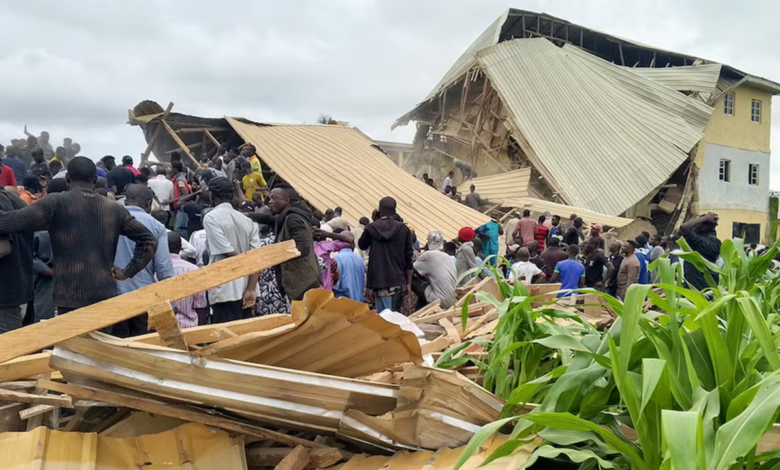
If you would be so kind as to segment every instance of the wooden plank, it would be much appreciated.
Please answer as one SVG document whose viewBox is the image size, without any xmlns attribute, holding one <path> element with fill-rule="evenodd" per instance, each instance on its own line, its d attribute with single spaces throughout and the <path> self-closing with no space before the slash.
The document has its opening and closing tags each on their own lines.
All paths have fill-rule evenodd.
<svg viewBox="0 0 780 470">
<path fill-rule="evenodd" d="M 162 129 L 162 125 L 158 123 L 156 128 L 154 132 L 149 140 L 147 147 L 141 155 L 141 161 L 140 165 L 144 166 L 154 145 L 159 137 Z M 161 120 L 165 120 L 172 109 L 174 102 L 169 102 L 169 103 L 162 116 L 161 115 Z"/>
<path fill-rule="evenodd" d="M 275 468 L 275 470 L 303 470 L 310 462 L 309 454 L 303 446 L 298 446 L 290 452 Z"/>
<path fill-rule="evenodd" d="M 21 391 L 34 389 L 36 386 L 36 381 L 16 381 L 6 382 L 0 383 L 0 389 L 12 390 L 17 391 Z"/>
<path fill-rule="evenodd" d="M 187 133 L 207 132 L 220 132 L 232 130 L 228 128 L 222 127 L 197 127 L 193 128 L 181 128 L 174 131 L 178 134 Z"/>
<path fill-rule="evenodd" d="M 173 130 L 167 122 L 163 119 L 161 119 L 160 122 L 166 131 L 186 155 L 191 159 L 194 164 L 196 168 L 200 166 L 199 162 L 195 158 L 190 151 L 188 147 L 181 139 Z"/>
<path fill-rule="evenodd" d="M 166 301 L 150 307 L 147 312 L 148 314 L 148 324 L 150 328 L 153 327 L 160 337 L 162 345 L 172 348 L 186 351 L 188 350 L 186 342 L 178 325 L 176 317 L 170 302 Z"/>
<path fill-rule="evenodd" d="M 494 320 L 498 315 L 497 309 L 493 308 L 487 313 L 486 313 L 480 317 L 470 325 L 469 325 L 464 333 L 464 337 L 468 337 L 471 333 L 482 327 L 484 324 Z"/>
<path fill-rule="evenodd" d="M 268 440 L 291 446 L 301 445 L 307 448 L 324 447 L 311 441 L 274 431 L 217 416 L 213 416 L 205 413 L 177 407 L 150 400 L 133 397 L 113 392 L 92 390 L 68 384 L 62 384 L 46 380 L 39 380 L 39 387 L 49 390 L 68 394 L 72 397 L 101 401 L 114 404 L 121 407 L 125 407 L 205 425 L 229 431 L 256 437 L 264 440 Z"/>
<path fill-rule="evenodd" d="M 419 317 L 424 316 L 437 309 L 441 311 L 440 305 L 441 301 L 437 299 L 436 301 L 430 303 L 424 307 L 418 310 L 411 314 L 408 318 L 412 320 Z"/>
<path fill-rule="evenodd" d="M 462 315 L 462 307 L 452 308 L 440 313 L 426 316 L 416 319 L 413 322 L 417 324 L 424 324 L 435 323 L 444 318 L 448 318 Z M 488 306 L 491 304 L 481 303 L 477 302 L 469 305 L 468 314 L 470 316 L 482 315 L 484 312 L 483 308 Z"/>
<path fill-rule="evenodd" d="M 457 328 L 452 324 L 449 319 L 445 318 L 441 318 L 438 322 L 445 330 L 447 336 L 453 344 L 461 342 L 461 335 Z"/>
<path fill-rule="evenodd" d="M 455 308 L 461 307 L 465 301 L 469 294 L 474 294 L 477 292 L 486 292 L 492 294 L 498 301 L 502 300 L 499 289 L 498 285 L 493 277 L 487 277 L 475 285 L 460 299 L 455 303 Z"/>
<path fill-rule="evenodd" d="M 273 467 L 279 464 L 295 450 L 292 448 L 275 448 L 257 447 L 246 450 L 247 465 L 252 466 Z M 333 447 L 315 448 L 308 451 L 308 456 L 310 461 L 306 466 L 310 468 L 325 468 L 334 465 L 343 459 L 342 453 L 337 449 Z"/>
<path fill-rule="evenodd" d="M 144 313 L 151 307 L 165 300 L 169 301 L 182 299 L 217 286 L 271 267 L 300 255 L 293 240 L 278 243 L 225 259 L 197 270 L 155 283 L 132 292 L 109 299 L 90 306 L 75 310 L 70 313 L 0 335 L 0 363 L 14 358 L 40 350 L 65 340 L 103 328 Z"/>
<path fill-rule="evenodd" d="M 33 417 L 38 416 L 51 411 L 59 407 L 51 405 L 47 405 L 37 405 L 21 411 L 19 413 L 20 419 L 25 420 Z"/>
<path fill-rule="evenodd" d="M 6 362 L 0 363 L 0 381 L 6 382 L 28 377 L 33 377 L 53 371 L 49 366 L 49 359 L 51 354 L 48 350 L 43 352 L 17 358 Z"/>
<path fill-rule="evenodd" d="M 220 143 L 211 133 L 208 129 L 203 129 L 205 135 L 217 148 L 218 149 L 220 145 Z"/>
<path fill-rule="evenodd" d="M 266 331 L 254 332 L 238 336 L 214 343 L 199 350 L 195 353 L 199 356 L 221 355 L 254 343 L 260 340 L 277 336 L 296 329 L 296 324 L 285 325 L 273 330 Z"/>
<path fill-rule="evenodd" d="M 443 336 L 421 346 L 422 355 L 424 356 L 431 353 L 438 352 L 442 351 L 451 345 L 452 341 L 447 337 Z"/>
<path fill-rule="evenodd" d="M 5 390 L 0 390 L 0 401 L 23 403 L 27 403 L 37 405 L 46 404 L 61 407 L 73 408 L 72 401 L 69 397 L 45 395 L 41 395 Z"/>
<path fill-rule="evenodd" d="M 27 421 L 27 432 L 31 431 L 42 425 L 43 421 L 43 416 L 39 415 L 31 417 Z M 47 391 L 36 386 L 31 394 L 38 395 L 43 395 L 47 394 Z M 51 379 L 51 373 L 46 373 L 38 377 L 40 378 L 47 379 Z"/>
</svg>

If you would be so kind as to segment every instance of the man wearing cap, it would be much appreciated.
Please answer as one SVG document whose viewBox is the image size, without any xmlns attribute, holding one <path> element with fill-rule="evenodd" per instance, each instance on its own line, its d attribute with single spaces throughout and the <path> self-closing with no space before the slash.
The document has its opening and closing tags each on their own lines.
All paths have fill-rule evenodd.
<svg viewBox="0 0 780 470">
<path fill-rule="evenodd" d="M 114 157 L 110 155 L 106 155 L 101 160 L 108 171 L 106 175 L 108 185 L 111 192 L 115 195 L 124 195 L 126 186 L 134 183 L 134 175 L 132 171 L 123 166 L 117 166 Z"/>
<path fill-rule="evenodd" d="M 122 159 L 122 165 L 133 173 L 134 177 L 141 174 L 141 172 L 133 166 L 133 159 L 130 155 L 125 155 Z"/>
<path fill-rule="evenodd" d="M 461 244 L 460 248 L 457 253 L 456 260 L 456 269 L 458 278 L 462 284 L 474 277 L 474 273 L 468 275 L 462 279 L 461 278 L 466 272 L 479 266 L 479 262 L 477 260 L 473 242 L 475 235 L 475 231 L 470 227 L 462 227 L 458 233 L 458 240 Z"/>
<path fill-rule="evenodd" d="M 415 277 L 412 282 L 412 289 L 419 299 L 425 299 L 425 304 L 439 300 L 442 308 L 447 309 L 453 305 L 457 276 L 456 268 L 450 256 L 443 251 L 444 245 L 443 234 L 439 231 L 431 231 L 428 236 L 428 250 L 421 254 L 414 264 L 414 269 L 423 279 Z"/>
<path fill-rule="evenodd" d="M 213 209 L 204 216 L 203 223 L 209 249 L 209 264 L 247 252 L 260 246 L 259 229 L 251 220 L 235 210 L 231 204 L 234 196 L 234 186 L 228 179 L 218 177 L 211 180 L 207 186 L 211 195 Z M 209 299 L 212 310 L 212 323 L 223 323 L 252 317 L 257 295 L 258 272 L 247 277 L 243 277 L 209 290 Z"/>
</svg>

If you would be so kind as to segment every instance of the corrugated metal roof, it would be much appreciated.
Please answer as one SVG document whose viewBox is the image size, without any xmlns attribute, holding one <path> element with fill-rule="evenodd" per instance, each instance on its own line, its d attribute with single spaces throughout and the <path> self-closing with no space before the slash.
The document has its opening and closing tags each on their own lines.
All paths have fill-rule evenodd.
<svg viewBox="0 0 780 470">
<path fill-rule="evenodd" d="M 466 446 L 453 449 L 443 448 L 435 452 L 427 451 L 413 452 L 401 451 L 389 457 L 383 456 L 375 456 L 357 455 L 353 457 L 346 463 L 331 467 L 334 470 L 453 470 Z M 487 470 L 501 470 L 522 468 L 540 442 L 538 438 L 531 443 L 521 446 L 510 455 L 497 459 L 487 465 L 480 467 L 486 458 L 507 441 L 508 436 L 493 436 L 484 442 L 466 462 L 460 469 L 465 470 L 475 470 L 479 468 Z"/>
<path fill-rule="evenodd" d="M 476 178 L 462 183 L 462 190 L 465 195 L 468 186 L 475 185 L 476 191 L 483 198 L 490 200 L 491 203 L 497 203 L 504 200 L 512 198 L 522 198 L 529 197 L 529 184 L 531 176 L 531 167 L 494 175 Z"/>
<path fill-rule="evenodd" d="M 177 470 L 182 469 L 246 469 L 244 447 L 241 440 L 234 440 L 224 431 L 213 430 L 201 424 L 185 424 L 175 429 L 161 433 L 136 437 L 116 438 L 101 436 L 94 433 L 60 432 L 41 427 L 26 433 L 0 433 L 0 470 L 17 470 L 34 468 L 38 470 L 136 470 L 140 468 Z"/>
<path fill-rule="evenodd" d="M 631 68 L 626 66 L 626 70 L 652 80 L 660 84 L 678 91 L 696 91 L 706 93 L 710 93 L 714 91 L 717 85 L 722 66 L 719 64 L 708 64 L 706 65 L 684 66 L 660 68 L 637 67 Z"/>
<path fill-rule="evenodd" d="M 484 49 L 478 53 L 478 61 L 511 114 L 508 121 L 535 167 L 568 204 L 613 216 L 619 215 L 666 181 L 688 157 L 687 152 L 700 138 L 706 124 L 705 111 L 710 108 L 671 89 L 572 48 L 559 48 L 545 39 L 515 39 Z"/>
<path fill-rule="evenodd" d="M 259 156 L 298 191 L 307 201 L 320 210 L 341 206 L 344 210 L 343 214 L 354 228 L 361 217 L 370 217 L 382 197 L 389 196 L 395 198 L 399 215 L 408 223 L 414 226 L 419 239 L 424 240 L 430 230 L 441 230 L 447 239 L 455 238 L 459 229 L 466 225 L 476 227 L 488 222 L 488 217 L 450 199 L 403 170 L 396 165 L 359 133 L 352 129 L 340 126 L 318 125 L 259 125 L 228 117 L 227 121 L 245 141 L 250 142 L 256 147 Z"/>
<path fill-rule="evenodd" d="M 576 214 L 581 217 L 585 223 L 589 225 L 593 224 L 606 225 L 617 228 L 623 227 L 635 221 L 629 218 L 610 216 L 586 209 L 534 198 L 518 198 L 514 199 L 508 199 L 504 201 L 505 206 L 518 208 L 523 210 L 527 209 L 542 214 L 548 210 L 552 215 L 560 215 L 565 222 L 571 214 Z"/>
</svg>

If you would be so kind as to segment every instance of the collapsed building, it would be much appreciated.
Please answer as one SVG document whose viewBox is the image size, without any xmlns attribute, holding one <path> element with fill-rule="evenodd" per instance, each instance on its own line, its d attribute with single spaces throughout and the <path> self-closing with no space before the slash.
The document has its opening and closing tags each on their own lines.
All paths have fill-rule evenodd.
<svg viewBox="0 0 780 470">
<path fill-rule="evenodd" d="M 459 229 L 465 225 L 477 227 L 490 220 L 486 215 L 455 202 L 398 167 L 379 146 L 357 129 L 339 125 L 260 123 L 236 117 L 206 118 L 172 112 L 172 102 L 165 110 L 154 101 L 143 101 L 129 111 L 129 124 L 141 127 L 148 145 L 142 156 L 142 166 L 153 153 L 157 161 L 168 162 L 173 152 L 181 152 L 183 161 L 196 169 L 203 156 L 213 156 L 231 147 L 238 147 L 245 142 L 253 145 L 262 161 L 266 180 L 270 186 L 281 181 L 291 184 L 311 206 L 324 212 L 328 208 L 343 207 L 343 215 L 354 228 L 362 217 L 370 217 L 382 197 L 390 196 L 396 199 L 398 213 L 414 228 L 419 239 L 424 240 L 430 230 L 439 230 L 449 239 L 455 238 Z"/>
<path fill-rule="evenodd" d="M 607 215 L 649 219 L 659 232 L 670 233 L 691 215 L 714 211 L 720 215 L 719 237 L 745 236 L 747 242 L 767 242 L 775 236 L 769 233 L 769 185 L 771 97 L 780 92 L 779 84 L 709 60 L 659 49 L 587 28 L 547 14 L 509 8 L 480 35 L 421 102 L 395 122 L 393 127 L 417 123 L 413 154 L 405 159 L 404 167 L 415 175 L 424 171 L 442 176 L 454 167 L 454 161 L 465 161 L 482 177 L 526 169 L 531 174 L 516 181 L 528 207 L 545 200 Z M 454 181 L 465 191 L 459 174 Z"/>
</svg>

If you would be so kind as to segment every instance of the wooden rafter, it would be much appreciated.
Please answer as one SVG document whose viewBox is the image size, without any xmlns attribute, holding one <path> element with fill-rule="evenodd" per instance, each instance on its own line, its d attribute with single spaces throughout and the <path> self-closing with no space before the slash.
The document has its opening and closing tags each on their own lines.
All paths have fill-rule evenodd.
<svg viewBox="0 0 780 470">
<path fill-rule="evenodd" d="M 204 133 L 207 138 L 218 148 L 220 146 L 220 142 L 216 139 L 208 129 L 203 129 Z"/>
<path fill-rule="evenodd" d="M 189 148 L 173 130 L 170 126 L 165 119 L 161 119 L 160 122 L 164 128 L 180 148 L 191 160 L 196 167 L 198 167 L 199 163 L 196 158 L 192 154 Z"/>
<path fill-rule="evenodd" d="M 161 130 L 162 126 L 158 124 L 148 143 L 147 147 L 141 156 L 141 161 L 140 166 L 144 166 L 154 145 L 159 137 Z M 161 115 L 161 120 L 166 119 L 173 107 L 174 103 L 170 101 L 169 103 L 162 116 Z"/>
<path fill-rule="evenodd" d="M 176 130 L 176 134 L 189 133 L 194 133 L 207 131 L 210 132 L 218 132 L 229 131 L 229 128 L 219 127 L 205 127 L 201 128 L 181 128 Z"/>
</svg>

